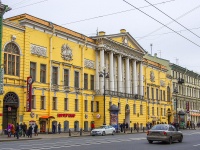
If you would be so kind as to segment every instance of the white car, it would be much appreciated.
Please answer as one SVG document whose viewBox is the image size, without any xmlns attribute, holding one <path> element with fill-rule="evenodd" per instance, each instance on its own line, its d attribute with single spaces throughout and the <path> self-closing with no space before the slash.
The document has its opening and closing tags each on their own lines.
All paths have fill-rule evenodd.
<svg viewBox="0 0 200 150">
<path fill-rule="evenodd" d="M 92 130 L 91 133 L 92 136 L 97 135 L 102 135 L 103 136 L 107 134 L 111 134 L 114 135 L 116 131 L 114 127 L 106 125 L 103 125 L 98 128 Z"/>
</svg>

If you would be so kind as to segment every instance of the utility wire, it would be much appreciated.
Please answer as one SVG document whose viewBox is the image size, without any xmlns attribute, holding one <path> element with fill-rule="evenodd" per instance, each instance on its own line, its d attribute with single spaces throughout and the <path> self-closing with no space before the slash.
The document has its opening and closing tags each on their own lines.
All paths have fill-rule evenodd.
<svg viewBox="0 0 200 150">
<path fill-rule="evenodd" d="M 198 5 L 198 6 L 190 10 L 177 18 L 175 19 L 178 20 L 182 18 L 192 12 L 200 7 L 200 5 Z M 139 39 L 138 40 L 138 41 L 145 38 L 158 31 L 165 27 L 166 26 L 163 26 L 151 32 L 144 36 Z M 174 22 L 175 21 L 172 21 L 166 24 L 164 25 L 168 25 Z"/>
<path fill-rule="evenodd" d="M 12 5 L 10 6 L 13 7 L 17 5 L 24 4 L 22 3 L 27 3 L 27 1 L 25 0 L 21 0 L 20 2 L 16 3 L 15 3 Z M 26 1 L 26 2 L 25 2 L 25 1 Z"/>
<path fill-rule="evenodd" d="M 75 21 L 62 24 L 60 25 L 64 25 L 77 23 L 86 21 L 95 19 L 109 16 L 118 14 L 127 12 L 132 11 L 137 9 L 129 9 L 127 10 L 121 11 L 108 14 L 98 16 L 84 19 Z M 154 4 L 153 5 L 158 5 L 168 3 L 176 0 L 169 0 L 167 1 L 166 1 Z M 140 8 L 143 9 L 141 8 L 146 8 L 151 6 L 152 5 L 148 5 L 146 6 L 138 7 Z"/>
<path fill-rule="evenodd" d="M 154 18 L 143 11 L 133 5 L 125 0 L 122 0 L 131 6 L 138 10 L 152 19 L 161 24 L 167 28 L 171 30 L 180 36 L 189 41 L 195 45 L 199 47 L 200 47 L 200 45 L 197 44 L 186 37 L 177 32 L 166 25 Z"/>
<path fill-rule="evenodd" d="M 37 1 L 39 2 L 29 4 L 21 7 L 18 7 L 11 10 L 14 10 L 22 8 L 29 6 L 36 5 L 34 4 L 42 3 L 46 1 L 49 1 L 47 0 L 43 0 L 41 1 Z"/>
<path fill-rule="evenodd" d="M 193 32 L 183 25 L 168 15 L 164 12 L 159 9 L 155 6 L 146 0 L 145 0 L 146 2 L 159 11 L 168 17 L 181 26 L 191 33 L 198 37 L 199 39 L 200 37 L 200 36 L 199 36 Z"/>
</svg>

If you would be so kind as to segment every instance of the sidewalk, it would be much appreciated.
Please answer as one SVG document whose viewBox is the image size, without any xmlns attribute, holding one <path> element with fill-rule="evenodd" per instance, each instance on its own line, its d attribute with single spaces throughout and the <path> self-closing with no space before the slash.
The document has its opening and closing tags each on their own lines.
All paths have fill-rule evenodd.
<svg viewBox="0 0 200 150">
<path fill-rule="evenodd" d="M 17 138 L 12 135 L 12 138 L 11 136 L 9 139 L 7 135 L 0 135 L 0 142 L 10 142 L 15 141 L 30 140 L 34 140 L 47 139 L 62 138 L 66 138 L 66 137 L 70 138 L 75 137 L 79 137 L 90 136 L 90 132 L 82 132 L 82 136 L 80 136 L 80 132 L 71 132 L 71 136 L 69 136 L 69 133 L 65 133 L 57 134 L 59 133 L 53 134 L 38 134 L 38 136 L 34 136 L 34 135 L 33 133 L 32 138 L 24 137 L 19 137 L 19 139 L 15 139 Z M 144 132 L 142 130 L 138 131 L 140 132 L 132 131 L 132 133 L 131 132 L 129 129 L 128 132 L 127 130 L 125 134 L 124 132 L 119 133 L 115 133 L 115 134 L 120 135 L 129 134 L 133 134 L 142 133 L 146 133 L 146 131 Z"/>
</svg>

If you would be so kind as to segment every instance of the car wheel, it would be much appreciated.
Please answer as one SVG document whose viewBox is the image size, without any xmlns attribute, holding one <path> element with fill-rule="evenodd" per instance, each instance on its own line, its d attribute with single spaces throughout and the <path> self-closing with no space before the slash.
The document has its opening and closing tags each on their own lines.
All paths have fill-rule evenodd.
<svg viewBox="0 0 200 150">
<path fill-rule="evenodd" d="M 148 141 L 151 145 L 153 142 L 152 140 L 148 140 Z"/>
<path fill-rule="evenodd" d="M 172 137 L 170 137 L 168 143 L 171 144 L 172 144 Z"/>
<path fill-rule="evenodd" d="M 115 131 L 113 131 L 112 134 L 113 136 L 115 133 Z"/>
<path fill-rule="evenodd" d="M 183 139 L 183 135 L 182 137 L 181 135 L 178 141 L 179 142 L 181 143 Z"/>
<path fill-rule="evenodd" d="M 102 136 L 105 136 L 105 131 L 103 131 L 102 134 Z"/>
</svg>

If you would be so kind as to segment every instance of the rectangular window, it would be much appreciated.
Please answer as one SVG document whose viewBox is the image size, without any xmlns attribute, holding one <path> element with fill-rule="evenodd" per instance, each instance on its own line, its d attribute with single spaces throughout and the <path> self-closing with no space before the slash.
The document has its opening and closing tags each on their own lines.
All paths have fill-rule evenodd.
<svg viewBox="0 0 200 150">
<path fill-rule="evenodd" d="M 64 69 L 64 86 L 69 86 L 69 70 L 68 69 Z"/>
<path fill-rule="evenodd" d="M 112 103 L 110 100 L 109 105 L 109 109 L 111 107 Z"/>
<path fill-rule="evenodd" d="M 33 109 L 37 108 L 35 106 L 36 103 L 35 102 L 35 95 L 32 95 L 31 104 L 31 108 Z"/>
<path fill-rule="evenodd" d="M 157 106 L 157 116 L 159 116 L 159 108 Z"/>
<path fill-rule="evenodd" d="M 143 107 L 144 106 L 140 105 L 140 115 L 143 115 Z"/>
<path fill-rule="evenodd" d="M 16 56 L 16 76 L 19 76 L 20 70 L 20 57 L 18 56 Z"/>
<path fill-rule="evenodd" d="M 79 88 L 79 72 L 75 71 L 75 73 L 74 86 L 75 88 Z"/>
<path fill-rule="evenodd" d="M 45 96 L 41 96 L 40 101 L 41 101 L 40 104 L 40 109 L 45 109 Z"/>
<path fill-rule="evenodd" d="M 154 88 L 152 88 L 151 92 L 152 90 L 152 100 L 154 100 Z"/>
<path fill-rule="evenodd" d="M 166 108 L 164 108 L 164 116 L 166 116 Z"/>
<path fill-rule="evenodd" d="M 64 110 L 68 110 L 68 98 L 64 98 Z"/>
<path fill-rule="evenodd" d="M 165 102 L 166 100 L 165 91 L 163 91 L 163 96 Z"/>
<path fill-rule="evenodd" d="M 94 75 L 91 75 L 90 78 L 90 82 L 91 86 L 90 89 L 93 90 L 94 90 Z"/>
<path fill-rule="evenodd" d="M 30 62 L 30 75 L 32 78 L 32 79 L 36 81 L 36 63 L 34 62 Z"/>
<path fill-rule="evenodd" d="M 45 64 L 41 64 L 40 67 L 40 82 L 42 83 L 46 83 L 46 65 Z"/>
<path fill-rule="evenodd" d="M 75 99 L 75 111 L 79 111 L 79 108 L 78 99 Z"/>
<path fill-rule="evenodd" d="M 161 108 L 161 116 L 163 116 L 163 108 Z"/>
<path fill-rule="evenodd" d="M 163 100 L 162 95 L 162 90 L 160 90 L 160 100 L 162 101 Z"/>
<path fill-rule="evenodd" d="M 100 102 L 96 101 L 96 112 L 99 112 L 99 103 Z"/>
<path fill-rule="evenodd" d="M 52 84 L 54 85 L 58 85 L 58 67 L 52 67 Z"/>
<path fill-rule="evenodd" d="M 154 107 L 152 107 L 152 115 L 154 115 Z"/>
<path fill-rule="evenodd" d="M 147 98 L 149 101 L 149 87 L 147 87 Z"/>
<path fill-rule="evenodd" d="M 150 115 L 150 110 L 148 105 L 147 110 L 148 115 Z"/>
<path fill-rule="evenodd" d="M 158 89 L 156 89 L 156 100 L 159 100 L 158 95 Z"/>
<path fill-rule="evenodd" d="M 88 88 L 88 74 L 85 74 L 84 72 L 84 89 L 87 90 Z"/>
<path fill-rule="evenodd" d="M 54 110 L 58 109 L 57 108 L 57 97 L 53 97 L 52 108 Z"/>
<path fill-rule="evenodd" d="M 118 103 L 119 113 L 121 113 L 121 105 L 122 104 Z"/>
<path fill-rule="evenodd" d="M 91 112 L 94 112 L 94 101 L 91 101 Z"/>
<path fill-rule="evenodd" d="M 87 112 L 88 110 L 88 100 L 85 100 L 84 103 L 84 111 Z"/>
<path fill-rule="evenodd" d="M 133 104 L 133 114 L 136 114 L 136 104 Z"/>
</svg>

